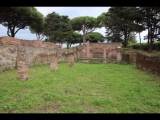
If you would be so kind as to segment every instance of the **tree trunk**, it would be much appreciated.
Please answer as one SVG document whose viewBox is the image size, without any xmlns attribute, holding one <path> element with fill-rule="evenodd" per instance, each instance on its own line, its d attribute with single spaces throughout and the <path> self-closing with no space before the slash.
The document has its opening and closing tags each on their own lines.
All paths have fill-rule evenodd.
<svg viewBox="0 0 160 120">
<path fill-rule="evenodd" d="M 14 30 L 11 30 L 11 37 L 15 38 L 13 37 L 15 37 Z"/>
<path fill-rule="evenodd" d="M 67 41 L 67 49 L 69 49 L 69 43 Z"/>
<path fill-rule="evenodd" d="M 9 36 L 10 36 L 9 32 L 9 28 L 8 27 L 7 34 Z"/>
<path fill-rule="evenodd" d="M 153 52 L 152 51 L 153 41 L 151 41 L 150 44 L 149 49 L 149 53 Z"/>
<path fill-rule="evenodd" d="M 39 34 L 41 33 L 36 33 L 37 40 L 42 40 L 44 37 L 44 35 Z"/>
<path fill-rule="evenodd" d="M 14 38 L 16 33 L 20 30 L 20 28 L 15 31 L 15 26 L 11 27 L 9 25 L 8 28 L 7 32 L 8 36 L 10 36 Z"/>
<path fill-rule="evenodd" d="M 127 34 L 125 32 L 124 39 L 124 48 L 128 47 L 127 46 Z"/>
<path fill-rule="evenodd" d="M 141 38 L 140 33 L 139 31 L 139 35 L 140 43 L 140 51 L 141 49 Z"/>
<path fill-rule="evenodd" d="M 11 31 L 11 37 L 13 37 L 14 39 L 16 32 L 14 32 L 15 30 L 15 26 L 14 26 L 10 29 Z"/>
<path fill-rule="evenodd" d="M 151 34 L 150 27 L 148 27 L 148 52 L 150 53 L 151 39 L 150 41 L 151 37 L 150 34 L 151 36 L 150 32 Z"/>
<path fill-rule="evenodd" d="M 83 44 L 87 43 L 86 42 L 86 34 L 84 32 L 83 37 Z"/>
</svg>

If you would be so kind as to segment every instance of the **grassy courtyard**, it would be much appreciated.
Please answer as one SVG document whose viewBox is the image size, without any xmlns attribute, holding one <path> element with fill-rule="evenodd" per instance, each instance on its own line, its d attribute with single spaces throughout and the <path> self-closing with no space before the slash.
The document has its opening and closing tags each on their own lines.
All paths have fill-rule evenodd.
<svg viewBox="0 0 160 120">
<path fill-rule="evenodd" d="M 75 63 L 75 67 L 69 67 L 67 63 L 59 63 L 58 67 L 58 71 L 51 71 L 49 65 L 36 66 L 30 67 L 29 72 L 29 78 L 27 81 L 23 81 L 17 78 L 17 70 L 11 70 L 0 73 L 0 113 L 160 113 L 160 77 L 147 72 L 142 71 L 137 69 L 135 65 L 127 64 L 129 65 L 111 64 L 112 63 L 104 64 L 95 64 Z"/>
</svg>

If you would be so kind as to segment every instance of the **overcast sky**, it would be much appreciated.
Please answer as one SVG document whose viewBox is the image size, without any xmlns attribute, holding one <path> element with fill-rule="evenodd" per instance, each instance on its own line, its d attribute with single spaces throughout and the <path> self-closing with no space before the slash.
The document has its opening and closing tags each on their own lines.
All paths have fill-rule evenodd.
<svg viewBox="0 0 160 120">
<path fill-rule="evenodd" d="M 60 15 L 65 15 L 69 16 L 70 20 L 71 19 L 75 17 L 84 16 L 91 16 L 96 17 L 100 15 L 101 13 L 106 12 L 107 12 L 110 7 L 59 7 L 53 6 L 55 7 L 36 7 L 38 11 L 42 13 L 45 17 L 48 14 L 52 12 L 55 12 L 59 14 Z M 36 35 L 31 33 L 29 29 L 24 29 L 26 30 L 20 29 L 22 30 L 19 30 L 17 34 L 16 33 L 15 38 L 25 39 L 30 40 L 34 40 L 36 39 Z M 0 26 L 0 36 L 7 36 L 7 31 L 6 27 L 5 27 L 1 25 Z M 93 32 L 99 32 L 103 35 L 105 36 L 105 28 L 100 28 L 102 29 L 98 29 Z M 143 35 L 144 37 L 147 33 L 146 31 L 144 32 L 142 32 L 141 35 L 142 42 L 146 42 L 147 41 L 143 41 Z M 139 36 L 138 38 L 137 36 L 137 40 L 139 43 Z M 136 35 L 138 36 L 138 34 Z"/>
</svg>

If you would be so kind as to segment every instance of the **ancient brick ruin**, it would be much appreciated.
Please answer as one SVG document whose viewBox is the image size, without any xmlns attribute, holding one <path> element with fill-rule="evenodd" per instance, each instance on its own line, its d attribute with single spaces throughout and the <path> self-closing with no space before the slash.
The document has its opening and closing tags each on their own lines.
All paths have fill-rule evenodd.
<svg viewBox="0 0 160 120">
<path fill-rule="evenodd" d="M 17 59 L 16 57 L 17 65 L 18 69 L 17 67 L 18 71 L 18 78 L 20 78 L 24 80 L 28 79 L 28 74 L 29 70 L 27 61 L 25 55 L 25 51 L 26 53 L 25 49 L 21 48 L 22 47 L 17 47 Z"/>
<path fill-rule="evenodd" d="M 24 80 L 26 80 L 28 77 L 28 71 L 29 66 L 38 65 L 42 65 L 51 64 L 51 70 L 52 70 L 56 71 L 58 68 L 58 62 L 64 61 L 68 61 L 68 54 L 73 54 L 74 56 L 74 51 L 72 50 L 67 50 L 60 48 L 62 47 L 53 43 L 47 42 L 43 42 L 39 40 L 25 40 L 17 39 L 10 37 L 6 36 L 8 37 L 0 37 L 0 71 L 4 71 L 10 69 L 17 69 L 18 71 L 18 77 Z"/>
<path fill-rule="evenodd" d="M 43 42 L 39 40 L 25 40 L 17 39 L 10 37 L 6 36 L 8 37 L 0 37 L 0 70 L 1 72 L 9 69 L 17 69 L 18 71 L 18 77 L 24 80 L 26 80 L 28 77 L 29 66 L 38 65 L 45 65 L 50 64 L 50 68 L 53 72 L 58 70 L 58 62 L 61 62 L 68 61 L 69 65 L 69 66 L 73 67 L 75 65 L 75 61 L 86 62 L 99 62 L 103 63 L 112 62 L 119 62 L 123 60 L 125 57 L 125 60 L 131 63 L 136 63 L 139 68 L 141 69 L 150 71 L 157 74 L 160 74 L 160 61 L 159 57 L 150 57 L 139 54 L 135 51 L 130 52 L 122 50 L 122 44 L 120 43 L 90 43 L 88 40 L 86 44 L 72 48 L 73 49 L 62 49 L 61 46 L 48 42 Z"/>
<path fill-rule="evenodd" d="M 160 75 L 160 56 L 153 56 L 146 54 L 142 53 L 144 54 L 141 53 L 137 53 L 136 63 L 137 67 L 145 71 L 148 71 L 158 75 Z"/>
<path fill-rule="evenodd" d="M 58 57 L 56 56 L 52 58 L 51 59 L 51 63 L 50 64 L 51 70 L 56 71 L 58 70 Z"/>
<path fill-rule="evenodd" d="M 17 60 L 22 58 L 26 65 L 30 66 L 37 65 L 42 65 L 51 64 L 52 67 L 53 57 L 53 56 L 57 55 L 58 62 L 65 61 L 70 61 L 68 66 L 74 66 L 75 62 L 75 60 L 85 62 L 90 62 L 94 60 L 99 61 L 103 63 L 107 63 L 109 61 L 121 61 L 121 50 L 122 44 L 120 43 L 92 43 L 86 42 L 88 43 L 68 50 L 64 49 L 62 49 L 61 46 L 48 42 L 43 42 L 39 40 L 28 40 L 16 39 L 11 37 L 5 36 L 7 37 L 0 37 L 0 71 L 3 71 L 9 69 L 13 69 L 17 68 L 19 63 Z"/>
<path fill-rule="evenodd" d="M 9 45 L 20 46 L 24 46 L 37 47 L 52 48 L 60 48 L 62 47 L 53 43 L 47 42 L 43 42 L 40 40 L 27 40 L 19 39 L 7 36 L 3 36 L 5 37 L 0 37 L 0 45 Z"/>
<path fill-rule="evenodd" d="M 99 62 L 107 63 L 109 60 L 110 62 L 117 61 L 117 62 L 121 61 L 122 55 L 121 56 L 121 51 L 122 43 L 91 43 L 88 41 L 86 42 L 88 43 L 81 46 L 76 47 L 76 56 L 78 57 L 76 57 L 78 61 L 86 62 L 90 62 L 94 60 L 101 61 Z"/>
<path fill-rule="evenodd" d="M 68 56 L 69 66 L 72 67 L 73 67 L 75 63 L 74 59 L 74 55 L 73 54 L 69 54 Z"/>
</svg>

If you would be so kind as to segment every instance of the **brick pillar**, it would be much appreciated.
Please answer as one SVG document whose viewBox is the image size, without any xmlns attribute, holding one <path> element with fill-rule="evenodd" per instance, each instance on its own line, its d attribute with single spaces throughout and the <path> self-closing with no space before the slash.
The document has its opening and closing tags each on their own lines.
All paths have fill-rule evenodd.
<svg viewBox="0 0 160 120">
<path fill-rule="evenodd" d="M 77 54 L 76 49 L 77 48 L 73 47 L 73 53 L 75 57 L 75 60 L 77 60 Z"/>
<path fill-rule="evenodd" d="M 28 73 L 29 69 L 27 63 L 26 65 L 24 61 L 19 61 L 18 64 L 18 78 L 19 78 L 25 81 L 26 80 L 28 79 Z"/>
<path fill-rule="evenodd" d="M 106 48 L 104 46 L 103 53 L 103 63 L 106 63 Z"/>
<path fill-rule="evenodd" d="M 117 52 L 117 62 L 119 62 L 123 59 L 122 58 L 121 48 L 116 48 L 118 49 Z"/>
<path fill-rule="evenodd" d="M 87 58 L 90 58 L 90 43 L 91 42 L 87 41 L 87 48 L 86 52 L 87 54 Z"/>
<path fill-rule="evenodd" d="M 79 52 L 81 51 L 77 50 L 77 58 L 81 57 L 80 56 L 80 53 Z"/>
<path fill-rule="evenodd" d="M 18 78 L 19 78 L 25 81 L 26 80 L 28 79 L 28 72 L 29 70 L 27 62 L 26 53 L 25 55 L 26 51 L 26 48 L 23 46 L 18 46 L 17 49 L 17 65 L 18 69 L 17 67 L 18 73 Z"/>
<path fill-rule="evenodd" d="M 52 58 L 51 59 L 50 66 L 52 71 L 57 71 L 58 69 L 58 57 L 54 57 Z"/>
<path fill-rule="evenodd" d="M 71 53 L 68 57 L 69 65 L 70 67 L 74 66 L 75 62 L 74 59 L 74 55 L 72 54 Z"/>
</svg>

